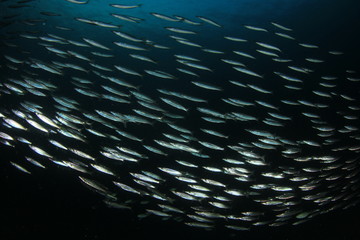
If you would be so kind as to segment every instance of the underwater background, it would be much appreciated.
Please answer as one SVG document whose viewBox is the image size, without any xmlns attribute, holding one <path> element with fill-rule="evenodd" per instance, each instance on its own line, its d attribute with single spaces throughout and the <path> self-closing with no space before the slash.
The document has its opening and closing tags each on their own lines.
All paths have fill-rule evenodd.
<svg viewBox="0 0 360 240">
<path fill-rule="evenodd" d="M 27 129 L 22 132 L 11 122 L 2 119 L 18 119 L 12 111 L 26 100 L 44 106 L 43 115 L 53 116 L 59 110 L 53 107 L 52 96 L 61 96 L 74 99 L 82 104 L 75 115 L 88 122 L 81 114 L 96 109 L 121 112 L 128 115 L 137 106 L 137 98 L 131 95 L 131 103 L 120 103 L 96 94 L 103 90 L 100 85 L 105 83 L 104 77 L 94 71 L 115 77 L 119 75 L 127 82 L 131 82 L 130 91 L 138 91 L 155 99 L 162 97 L 174 100 L 170 105 L 158 100 L 159 106 L 168 109 L 166 117 L 173 122 L 171 112 L 184 117 L 181 126 L 189 130 L 202 139 L 219 145 L 228 140 L 214 139 L 197 131 L 212 125 L 195 120 L 205 116 L 197 110 L 198 102 L 183 102 L 171 94 L 163 95 L 157 89 L 184 93 L 207 101 L 209 109 L 224 112 L 234 111 L 231 105 L 225 105 L 217 99 L 238 98 L 247 102 L 255 100 L 262 103 L 246 111 L 247 115 L 237 118 L 232 115 L 225 116 L 227 123 L 210 129 L 226 134 L 239 136 L 238 141 L 251 142 L 254 136 L 244 129 L 254 129 L 261 119 L 266 119 L 266 113 L 276 111 L 271 108 L 282 100 L 315 99 L 312 90 L 316 90 L 321 76 L 336 76 L 334 91 L 345 95 L 341 101 L 333 93 L 328 109 L 313 108 L 303 104 L 299 109 L 280 107 L 281 113 L 292 118 L 294 124 L 292 128 L 282 128 L 276 133 L 287 139 L 297 138 L 315 141 L 303 147 L 303 153 L 309 155 L 322 154 L 328 146 L 314 147 L 321 138 L 309 136 L 311 127 L 305 118 L 295 118 L 299 111 L 317 113 L 338 130 L 351 125 L 355 131 L 340 133 L 341 146 L 353 146 L 353 151 L 341 152 L 335 156 L 352 160 L 354 176 L 353 187 L 354 196 L 349 201 L 350 208 L 339 209 L 317 216 L 299 225 L 263 226 L 242 231 L 231 231 L 225 228 L 206 229 L 186 226 L 179 220 L 164 220 L 157 216 L 138 217 L 142 203 L 134 205 L 132 210 L 109 207 L 103 202 L 104 191 L 95 190 L 79 180 L 79 172 L 73 168 L 65 167 L 58 163 L 48 163 L 40 155 L 39 162 L 45 165 L 46 169 L 33 167 L 23 159 L 31 154 L 28 145 L 14 141 L 13 147 L 6 146 L 6 136 L 0 145 L 0 183 L 3 193 L 1 200 L 2 216 L 6 223 L 1 226 L 0 239 L 20 239 L 24 237 L 76 237 L 82 239 L 141 239 L 153 237 L 161 239 L 179 237 L 193 239 L 359 239 L 360 214 L 358 203 L 359 155 L 359 112 L 354 110 L 350 124 L 333 113 L 359 106 L 359 79 L 360 2 L 353 0 L 337 1 L 285 0 L 255 1 L 247 0 L 203 1 L 181 0 L 177 1 L 155 0 L 133 1 L 66 1 L 44 0 L 22 1 L 2 0 L 0 4 L 1 28 L 1 87 L 0 110 L 2 122 L 0 130 L 14 137 L 23 137 L 60 160 L 69 161 L 74 157 L 65 152 L 58 153 L 48 141 L 54 132 L 44 134 Z M 269 43 L 280 48 L 283 59 L 293 59 L 298 64 L 314 70 L 314 75 L 289 74 L 296 77 L 308 76 L 302 90 L 298 91 L 290 88 L 298 85 L 290 85 L 273 71 L 286 72 L 288 63 L 278 68 L 279 62 L 271 60 L 267 54 L 280 53 L 272 50 L 262 55 L 256 52 L 260 47 L 255 43 Z M 58 86 L 57 92 L 41 95 L 24 93 L 11 89 L 10 79 L 24 80 L 29 72 L 36 72 L 35 77 Z M 79 141 L 78 146 L 62 136 L 57 139 L 64 144 L 95 156 L 102 146 L 112 146 L 116 140 L 86 135 L 88 142 Z M 125 172 L 152 169 L 158 165 L 183 171 L 184 167 L 174 162 L 178 156 L 187 157 L 192 148 L 178 155 L 166 157 L 160 156 L 154 165 L 142 160 L 133 167 L 124 167 Z M 90 54 L 88 49 L 65 44 L 51 45 L 51 39 L 41 40 L 49 34 L 62 37 L 57 39 L 61 41 L 71 40 L 84 43 L 84 38 L 93 40 L 112 49 L 106 50 L 93 46 L 92 51 L 115 55 L 111 58 Z M 144 138 L 140 145 L 149 143 L 165 125 L 133 125 L 127 123 L 121 129 Z M 220 61 L 220 56 L 202 50 L 215 49 L 227 54 L 224 58 L 235 59 L 234 50 L 256 54 L 256 60 L 249 58 L 239 58 L 247 66 L 237 71 Z M 126 43 L 145 48 L 144 53 L 157 63 L 142 61 L 128 55 L 143 52 L 126 47 L 116 46 L 115 41 L 127 42 L 111 31 L 120 31 L 139 38 L 141 42 L 131 41 Z M 161 19 L 150 13 L 156 13 L 173 18 L 178 16 L 202 24 L 198 25 Z M 108 67 L 116 65 L 128 68 L 121 72 L 115 69 L 109 71 L 87 64 L 87 60 L 79 59 L 84 55 L 91 58 L 90 63 Z M 62 67 L 55 68 L 54 61 L 73 63 L 85 68 L 85 71 Z M 111 135 L 112 131 L 104 125 L 93 123 L 92 127 L 102 133 Z M 213 91 L 202 87 L 198 88 L 190 81 L 198 81 L 221 89 Z M 108 177 L 94 174 L 92 179 L 107 186 L 110 181 Z M 69 49 L 77 52 L 57 55 L 47 49 L 53 46 L 60 50 Z M 208 154 L 215 158 L 224 157 L 213 149 L 206 149 L 195 153 Z M 276 151 L 266 155 L 267 150 L 260 149 L 266 160 L 273 161 L 278 156 Z M 246 91 L 240 91 L 229 80 L 240 81 L 244 80 Z M 74 83 L 73 77 L 91 80 L 94 84 L 89 87 L 80 82 Z M 202 61 L 200 66 L 191 67 L 192 62 L 186 60 L 186 55 Z M 138 150 L 138 145 L 122 138 L 125 147 Z M 75 87 L 87 90 L 96 97 L 74 92 Z M 197 176 L 211 178 L 211 173 L 194 171 Z M 224 36 L 238 37 L 247 41 L 228 41 Z M 314 44 L 320 48 L 299 47 L 298 43 Z M 123 14 L 127 20 L 116 19 L 111 13 Z M 9 162 L 18 164 L 32 173 L 23 172 Z M 284 32 L 295 39 L 278 36 L 274 32 Z M 180 72 L 177 68 L 186 69 L 200 77 Z M 188 41 L 171 38 L 171 34 L 186 38 L 190 36 Z M 248 168 L 258 174 L 258 166 L 249 164 Z M 270 23 L 277 23 L 293 30 L 287 31 Z M 108 164 L 109 169 L 114 170 L 123 165 Z M 244 121 L 248 116 L 256 116 L 256 121 Z M 323 63 L 308 61 L 304 58 L 320 59 Z M 153 48 L 158 43 L 171 49 Z M 183 29 L 195 32 L 190 34 L 178 33 Z M 19 65 L 5 56 L 23 61 Z M 245 151 L 246 147 L 241 150 L 242 156 L 254 153 Z M 297 169 L 301 164 L 297 162 L 288 165 Z M 226 175 L 215 178 L 220 181 L 227 181 Z M 159 187 L 160 191 L 171 186 L 172 180 L 167 185 Z M 120 28 L 111 26 L 101 27 L 102 23 L 112 24 Z M 249 29 L 243 26 L 256 26 L 261 29 Z M 348 179 L 341 179 L 335 181 L 346 184 Z M 198 47 L 189 46 L 189 42 L 202 45 Z M 118 9 L 109 4 L 123 4 Z M 180 103 L 177 109 L 171 108 L 174 103 Z M 273 126 L 266 126 L 262 130 L 272 130 Z M 156 155 L 149 154 L 149 159 L 157 159 Z M 276 78 L 282 81 L 263 81 Z M 247 206 L 236 206 L 243 211 Z M 213 163 L 215 167 L 221 168 L 221 164 Z M 169 32 L 166 27 L 177 28 Z M 250 85 L 255 86 L 252 91 L 248 91 Z M 241 106 L 239 111 L 245 111 L 246 107 Z M 120 176 L 119 181 L 129 181 Z M 186 111 L 178 110 L 185 105 Z M 211 70 L 198 69 L 205 66 Z M 323 104 L 329 103 L 325 96 Z M 244 73 L 244 68 L 253 72 Z M 212 19 L 213 25 L 205 20 Z M 314 173 L 314 179 L 321 173 Z M 31 39 L 23 36 L 36 36 Z M 129 69 L 135 72 L 124 73 Z M 27 120 L 18 120 L 24 124 Z M 131 5 L 136 7 L 127 9 Z M 262 29 L 269 29 L 266 33 Z"/>
</svg>

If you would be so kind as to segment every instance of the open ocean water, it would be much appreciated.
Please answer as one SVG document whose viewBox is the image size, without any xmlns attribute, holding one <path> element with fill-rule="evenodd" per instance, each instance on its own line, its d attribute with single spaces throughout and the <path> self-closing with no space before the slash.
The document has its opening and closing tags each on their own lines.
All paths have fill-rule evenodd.
<svg viewBox="0 0 360 240">
<path fill-rule="evenodd" d="M 104 0 L 0 0 L 0 141 L 0 174 L 2 223 L 0 229 L 0 239 L 21 239 L 28 237 L 95 239 L 168 239 L 179 237 L 189 239 L 359 239 L 360 161 L 360 98 L 359 49 L 360 31 L 360 2 L 355 0 L 331 1 L 241 0 L 207 1 L 177 0 L 112 1 Z"/>
</svg>

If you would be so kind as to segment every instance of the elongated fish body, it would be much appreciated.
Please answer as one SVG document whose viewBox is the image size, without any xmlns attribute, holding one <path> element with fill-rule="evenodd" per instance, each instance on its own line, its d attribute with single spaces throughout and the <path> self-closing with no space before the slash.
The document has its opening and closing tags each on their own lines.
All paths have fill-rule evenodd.
<svg viewBox="0 0 360 240">
<path fill-rule="evenodd" d="M 93 40 L 85 38 L 83 38 L 83 40 L 93 46 L 107 50 L 111 50 L 109 48 Z"/>
<path fill-rule="evenodd" d="M 260 78 L 264 78 L 262 76 L 255 72 L 251 70 L 245 68 L 239 67 L 233 67 L 234 69 L 238 71 L 246 74 L 249 75 Z"/>
<path fill-rule="evenodd" d="M 114 4 L 110 4 L 111 7 L 123 9 L 131 9 L 140 7 L 142 4 L 134 5 L 130 5 Z"/>
<path fill-rule="evenodd" d="M 0 1 L 1 36 L 0 77 L 0 148 L 14 152 L 14 157 L 1 157 L 1 164 L 19 174 L 19 179 L 35 179 L 41 171 L 52 177 L 53 171 L 67 179 L 56 183 L 69 188 L 70 197 L 74 186 L 84 187 L 96 193 L 91 196 L 102 201 L 118 216 L 127 210 L 126 219 L 147 218 L 152 221 L 158 218 L 183 223 L 178 227 L 218 230 L 217 235 L 228 232 L 242 240 L 241 230 L 255 233 L 260 229 L 295 226 L 314 219 L 335 210 L 344 211 L 360 202 L 360 76 L 356 58 L 359 54 L 359 47 L 355 42 L 356 23 L 350 22 L 356 9 L 347 12 L 349 19 L 343 17 L 341 27 L 332 11 L 322 14 L 323 6 L 316 8 L 323 19 L 319 21 L 305 8 L 291 10 L 292 1 L 261 14 L 273 2 L 259 3 L 254 12 L 238 1 L 202 1 L 190 6 L 190 1 L 97 1 L 93 0 L 39 1 Z M 14 188 L 2 188 L 4 196 L 11 197 L 15 191 L 21 191 L 22 183 Z M 295 19 L 309 15 L 311 26 Z M 311 29 L 321 30 L 327 38 L 319 38 Z M 156 221 L 156 228 L 162 229 L 166 224 Z M 199 230 L 200 239 L 207 239 L 204 231 Z M 7 168 L 2 172 L 9 183 Z M 98 211 L 97 201 L 90 201 Z M 293 21 L 285 21 L 289 15 Z"/>
</svg>

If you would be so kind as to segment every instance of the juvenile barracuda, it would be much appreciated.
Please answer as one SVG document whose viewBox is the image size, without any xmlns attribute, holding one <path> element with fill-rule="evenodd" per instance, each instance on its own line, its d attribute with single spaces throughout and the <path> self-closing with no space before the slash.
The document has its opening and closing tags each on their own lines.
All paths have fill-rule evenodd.
<svg viewBox="0 0 360 240">
<path fill-rule="evenodd" d="M 144 56 L 136 54 L 129 54 L 130 56 L 136 59 L 142 60 L 143 61 L 150 62 L 156 64 L 158 63 L 154 60 L 146 56 Z"/>
<path fill-rule="evenodd" d="M 122 9 L 132 9 L 137 8 L 142 6 L 142 4 L 132 5 L 115 4 L 114 4 L 110 4 L 111 7 Z"/>
<path fill-rule="evenodd" d="M 158 70 L 143 70 L 150 75 L 152 75 L 160 78 L 169 79 L 176 79 L 176 77 L 168 73 Z"/>
<path fill-rule="evenodd" d="M 176 60 L 179 62 L 187 66 L 198 69 L 203 70 L 204 70 L 208 71 L 213 72 L 213 70 L 207 67 L 193 62 L 180 60 Z"/>
<path fill-rule="evenodd" d="M 144 40 L 142 39 L 137 38 L 127 33 L 119 31 L 113 31 L 114 35 L 115 33 L 116 35 L 128 40 L 135 42 L 144 42 Z"/>
<path fill-rule="evenodd" d="M 249 25 L 244 25 L 245 28 L 255 31 L 263 32 L 267 32 L 269 31 L 264 28 L 258 27 L 257 27 Z"/>
<path fill-rule="evenodd" d="M 8 118 L 3 118 L 4 121 L 12 127 L 22 130 L 27 130 L 27 128 L 26 128 L 22 125 L 16 121 L 12 119 Z"/>
<path fill-rule="evenodd" d="M 55 122 L 46 116 L 40 113 L 35 113 L 37 117 L 45 123 L 55 128 L 60 128 Z"/>
<path fill-rule="evenodd" d="M 219 87 L 208 83 L 196 81 L 192 81 L 191 83 L 201 88 L 207 89 L 210 90 L 218 91 L 222 91 L 222 88 Z"/>
<path fill-rule="evenodd" d="M 129 44 L 122 42 L 112 42 L 116 45 L 120 47 L 125 48 L 132 50 L 141 51 L 146 51 L 147 49 L 143 47 L 137 46 L 130 44 Z"/>
<path fill-rule="evenodd" d="M 257 42 L 255 43 L 262 47 L 272 50 L 278 51 L 281 52 L 281 50 L 279 48 L 266 43 L 261 42 Z"/>
<path fill-rule="evenodd" d="M 93 40 L 85 38 L 83 38 L 83 40 L 91 45 L 102 49 L 109 50 L 111 49 L 107 47 L 102 44 L 99 43 Z"/>
<path fill-rule="evenodd" d="M 130 69 L 129 68 L 117 65 L 114 65 L 115 68 L 120 71 L 128 74 L 137 76 L 142 77 L 142 75 L 134 70 Z"/>
<path fill-rule="evenodd" d="M 167 20 L 165 21 L 177 22 L 181 20 L 179 18 L 175 18 L 169 17 L 165 15 L 158 13 L 153 12 L 151 13 L 150 14 L 160 19 Z"/>
<path fill-rule="evenodd" d="M 246 74 L 249 75 L 260 78 L 262 78 L 264 77 L 259 74 L 255 72 L 245 68 L 239 67 L 233 67 L 234 69 L 238 71 Z"/>
<path fill-rule="evenodd" d="M 178 28 L 170 27 L 165 27 L 165 29 L 166 29 L 173 32 L 184 34 L 196 34 L 196 32 L 188 30 Z"/>
<path fill-rule="evenodd" d="M 233 51 L 235 54 L 245 57 L 253 59 L 257 59 L 255 57 L 247 53 L 240 51 Z"/>
<path fill-rule="evenodd" d="M 77 4 L 87 4 L 89 0 L 66 0 L 66 1 Z"/>
<path fill-rule="evenodd" d="M 188 111 L 188 109 L 176 102 L 172 100 L 165 98 L 161 98 L 163 97 L 159 98 L 164 102 L 168 104 L 168 105 L 176 108 L 186 112 Z"/>
<path fill-rule="evenodd" d="M 119 14 L 111 13 L 110 15 L 118 19 L 119 19 L 130 22 L 137 23 L 141 21 L 143 21 L 143 19 L 127 15 Z"/>
<path fill-rule="evenodd" d="M 196 43 L 186 40 L 175 40 L 178 42 L 184 45 L 189 45 L 187 46 L 202 48 L 202 45 Z"/>
<path fill-rule="evenodd" d="M 288 31 L 292 31 L 293 30 L 289 28 L 274 22 L 271 22 L 271 24 L 278 28 L 282 30 Z"/>
<path fill-rule="evenodd" d="M 203 21 L 208 23 L 217 27 L 223 27 L 221 25 L 214 21 L 208 18 L 200 16 L 196 16 Z"/>
</svg>

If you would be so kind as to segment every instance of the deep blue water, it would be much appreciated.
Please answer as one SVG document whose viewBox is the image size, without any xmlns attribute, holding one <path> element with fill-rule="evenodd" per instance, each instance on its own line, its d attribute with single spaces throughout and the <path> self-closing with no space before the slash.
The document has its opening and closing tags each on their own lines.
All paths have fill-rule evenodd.
<svg viewBox="0 0 360 240">
<path fill-rule="evenodd" d="M 226 80 L 243 80 L 250 83 L 244 74 L 240 76 L 225 65 L 219 64 L 218 56 L 207 55 L 199 49 L 179 44 L 166 36 L 171 34 L 179 36 L 168 31 L 163 27 L 178 27 L 198 32 L 194 36 L 180 35 L 209 48 L 229 52 L 236 49 L 253 53 L 256 48 L 254 41 L 260 41 L 279 46 L 287 57 L 307 66 L 316 68 L 317 72 L 305 84 L 305 89 L 315 89 L 317 85 L 316 78 L 326 75 L 338 75 L 337 90 L 356 97 L 360 88 L 353 88 L 345 81 L 347 69 L 359 71 L 360 2 L 355 0 L 335 1 L 287 0 L 255 1 L 248 0 L 200 1 L 188 0 L 170 1 L 164 0 L 122 1 L 118 4 L 142 4 L 140 8 L 126 10 L 110 7 L 117 1 L 100 1 L 90 0 L 88 4 L 80 5 L 65 1 L 41 0 L 24 3 L 27 7 L 10 9 L 8 6 L 18 1 L 0 1 L 2 21 L 6 23 L 0 30 L 3 42 L 17 44 L 17 48 L 9 47 L 6 43 L 0 46 L 2 54 L 21 59 L 32 57 L 45 62 L 64 60 L 51 54 L 35 40 L 23 39 L 18 34 L 25 33 L 38 36 L 45 36 L 49 33 L 76 41 L 88 38 L 112 48 L 109 52 L 115 55 L 114 59 L 94 57 L 94 62 L 103 66 L 114 65 L 123 65 L 140 72 L 144 69 L 158 68 L 174 75 L 180 75 L 175 68 L 184 66 L 174 61 L 174 54 L 181 54 L 203 59 L 205 64 L 215 72 L 201 72 L 201 80 L 220 86 L 227 91 L 211 93 L 194 87 L 189 81 L 196 79 L 185 75 L 178 81 L 149 78 L 140 79 L 134 76 L 127 76 L 129 80 L 141 85 L 141 91 L 152 97 L 158 95 L 157 88 L 184 91 L 190 95 L 207 98 L 215 109 L 223 107 L 214 100 L 225 97 L 240 97 L 244 100 L 254 99 L 268 101 L 268 96 L 254 92 L 240 92 Z M 79 183 L 76 173 L 71 170 L 49 165 L 46 170 L 33 168 L 30 176 L 16 170 L 8 163 L 26 155 L 26 148 L 9 149 L 1 145 L 1 183 L 4 194 L 2 208 L 7 221 L 2 232 L 4 239 L 18 239 L 22 235 L 30 236 L 49 235 L 76 236 L 81 239 L 95 239 L 172 238 L 178 235 L 193 239 L 360 239 L 358 207 L 319 217 L 303 225 L 277 228 L 263 228 L 257 231 L 235 233 L 222 230 L 209 231 L 187 228 L 173 221 L 164 221 L 152 217 L 138 221 L 133 211 L 123 211 L 106 207 L 97 194 L 90 191 Z M 127 55 L 132 51 L 116 47 L 113 43 L 122 39 L 111 33 L 111 29 L 90 25 L 74 20 L 74 18 L 84 18 L 121 25 L 120 30 L 134 36 L 150 40 L 159 44 L 172 46 L 170 50 L 153 49 L 147 55 L 159 62 L 156 66 L 133 59 Z M 69 84 L 72 76 L 95 79 L 93 90 L 101 91 L 102 78 L 97 82 L 96 76 L 69 69 L 62 77 L 42 71 L 41 79 L 57 81 L 59 93 L 71 98 L 73 85 Z M 266 89 L 273 89 L 279 94 L 273 96 L 272 101 L 277 102 L 282 99 L 294 100 L 303 98 L 313 100 L 313 96 L 305 91 L 299 94 L 282 89 L 283 82 L 276 81 L 269 77 L 259 85 Z M 206 23 L 199 27 L 177 22 L 170 22 L 152 17 L 151 12 L 172 16 L 176 15 L 200 22 L 196 16 L 204 16 L 221 24 L 221 29 Z M 248 67 L 267 76 L 273 76 L 274 67 L 281 72 L 288 68 L 269 62 L 267 56 L 258 55 L 257 61 L 242 59 Z M 101 106 L 105 109 L 129 113 L 135 105 L 121 106 L 114 104 L 104 105 L 98 98 L 90 102 L 88 97 L 79 98 L 85 111 Z M 275 22 L 293 29 L 289 34 L 294 37 L 296 42 L 271 34 L 245 29 L 244 24 L 269 29 L 269 33 L 282 32 L 269 22 Z M 285 137 L 301 136 L 305 138 L 309 132 L 304 132 L 301 127 L 308 128 L 302 119 L 298 119 L 293 130 L 285 129 L 279 132 Z M 139 23 L 131 23 L 112 18 L 109 13 L 127 14 L 144 19 Z M 340 127 L 344 125 L 332 111 L 317 109 L 318 113 L 324 114 L 332 125 Z M 9 110 L 21 101 L 22 96 L 7 96 L 1 106 Z M 216 129 L 237 134 L 243 128 L 251 127 L 250 122 L 240 126 L 230 125 Z M 25 137 L 34 138 L 39 146 L 50 147 L 45 136 L 37 138 L 35 133 L 26 133 Z M 323 59 L 327 63 L 319 66 L 304 62 L 305 56 Z M 2 78 L 20 77 L 12 69 L 2 68 Z M 99 150 L 97 145 L 81 144 L 77 146 L 93 154 Z M 199 127 L 209 127 L 190 120 L 185 122 L 188 128 L 196 132 Z M 222 36 L 231 36 L 247 39 L 246 43 L 227 42 Z M 24 20 L 41 18 L 47 21 L 31 26 L 20 22 Z M 319 45 L 317 50 L 299 48 L 297 42 Z M 32 95 L 26 99 L 51 107 L 47 101 Z M 58 13 L 62 16 L 44 16 L 39 13 L 43 11 Z M 343 51 L 344 55 L 332 56 L 327 53 L 331 50 Z M 345 102 L 330 100 L 331 106 L 340 107 Z M 266 114 L 254 109 L 248 112 L 262 117 Z M 88 55 L 88 49 L 74 48 L 78 53 Z M 129 126 L 128 131 L 141 132 L 143 128 Z M 288 114 L 297 114 L 295 109 L 283 107 Z M 150 139 L 158 130 L 154 129 L 145 134 Z M 71 28 L 71 31 L 59 30 L 58 26 Z M 71 59 L 76 63 L 86 65 L 82 60 Z M 5 59 L 0 59 L 2 67 L 7 63 Z M 228 58 L 236 58 L 234 54 L 228 53 Z M 105 138 L 101 144 L 112 143 Z M 66 46 L 55 45 L 61 50 Z M 197 114 L 191 108 L 189 114 Z M 27 70 L 33 70 L 28 66 L 23 66 Z M 98 126 L 105 132 L 110 130 Z M 67 158 L 65 153 L 58 157 Z M 14 14 L 18 16 L 4 18 Z"/>
</svg>

